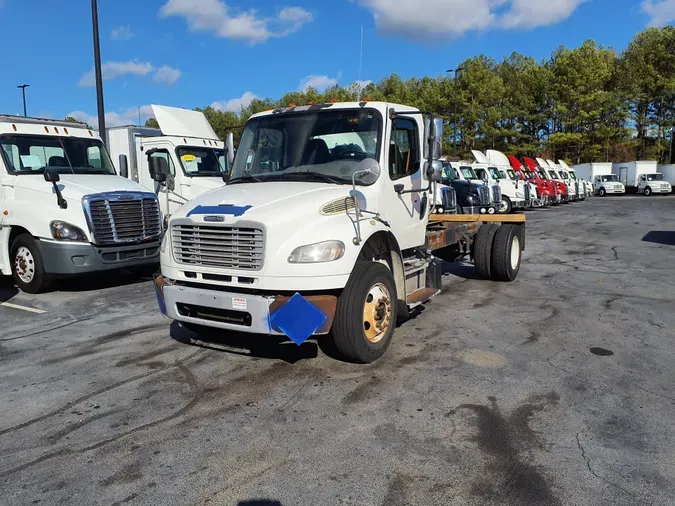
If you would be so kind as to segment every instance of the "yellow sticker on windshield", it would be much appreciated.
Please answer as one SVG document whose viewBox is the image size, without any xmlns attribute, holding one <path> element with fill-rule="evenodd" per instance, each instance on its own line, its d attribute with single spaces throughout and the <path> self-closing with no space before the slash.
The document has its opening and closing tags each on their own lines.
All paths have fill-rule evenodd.
<svg viewBox="0 0 675 506">
<path fill-rule="evenodd" d="M 181 158 L 183 161 L 190 162 L 195 160 L 196 158 L 194 155 L 190 154 L 186 154 L 181 157 Z"/>
</svg>

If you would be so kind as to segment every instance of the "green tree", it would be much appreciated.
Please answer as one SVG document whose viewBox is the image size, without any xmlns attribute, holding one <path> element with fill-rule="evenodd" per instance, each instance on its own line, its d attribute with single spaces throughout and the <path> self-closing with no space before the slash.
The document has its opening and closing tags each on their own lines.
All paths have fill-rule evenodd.
<svg viewBox="0 0 675 506">
<path fill-rule="evenodd" d="M 159 124 L 155 118 L 154 117 L 150 117 L 145 123 L 145 127 L 159 129 Z"/>
<path fill-rule="evenodd" d="M 82 125 L 89 129 L 92 129 L 93 131 L 93 127 L 86 123 L 78 120 L 71 116 L 68 116 L 64 118 L 64 121 L 68 122 L 75 123 Z"/>
</svg>

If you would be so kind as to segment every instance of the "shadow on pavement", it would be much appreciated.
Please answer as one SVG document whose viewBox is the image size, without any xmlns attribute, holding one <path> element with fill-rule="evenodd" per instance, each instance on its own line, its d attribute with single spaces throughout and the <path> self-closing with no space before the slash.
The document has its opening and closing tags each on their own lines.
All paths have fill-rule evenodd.
<svg viewBox="0 0 675 506">
<path fill-rule="evenodd" d="M 282 360 L 292 364 L 305 359 L 313 359 L 318 357 L 319 344 L 311 340 L 305 342 L 300 346 L 282 337 L 245 333 L 207 328 L 200 329 L 198 334 L 175 321 L 171 324 L 170 337 L 179 342 L 221 352 L 258 358 Z"/>
<path fill-rule="evenodd" d="M 647 242 L 665 245 L 675 246 L 675 231 L 651 231 L 646 234 L 641 241 Z"/>
<path fill-rule="evenodd" d="M 443 275 L 451 274 L 461 278 L 472 280 L 476 280 L 480 279 L 476 272 L 475 267 L 473 263 L 461 262 L 445 262 L 443 268 Z"/>
<path fill-rule="evenodd" d="M 50 291 L 73 292 L 83 292 L 136 284 L 152 280 L 152 274 L 149 269 L 142 272 L 126 270 L 111 271 L 98 274 L 88 275 L 80 275 L 55 279 L 52 283 Z"/>
<path fill-rule="evenodd" d="M 20 292 L 15 286 L 11 276 L 0 276 L 0 303 L 9 301 Z"/>
</svg>

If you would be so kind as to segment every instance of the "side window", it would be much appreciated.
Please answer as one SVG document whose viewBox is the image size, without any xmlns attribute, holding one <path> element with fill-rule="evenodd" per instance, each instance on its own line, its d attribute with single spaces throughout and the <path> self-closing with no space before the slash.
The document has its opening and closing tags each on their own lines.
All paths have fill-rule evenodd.
<svg viewBox="0 0 675 506">
<path fill-rule="evenodd" d="M 148 158 L 161 158 L 165 160 L 168 167 L 171 175 L 175 176 L 175 167 L 171 158 L 171 157 L 167 151 L 158 151 L 154 153 Z"/>
<path fill-rule="evenodd" d="M 393 180 L 414 174 L 418 170 L 420 165 L 419 146 L 419 135 L 416 121 L 409 119 L 399 118 L 394 120 L 393 124 L 392 135 L 389 147 L 389 170 L 390 176 Z"/>
<path fill-rule="evenodd" d="M 16 171 L 21 169 L 21 165 L 18 146 L 12 144 L 2 144 L 1 146 L 5 156 L 6 162 L 10 165 L 6 168 L 10 171 Z"/>
</svg>

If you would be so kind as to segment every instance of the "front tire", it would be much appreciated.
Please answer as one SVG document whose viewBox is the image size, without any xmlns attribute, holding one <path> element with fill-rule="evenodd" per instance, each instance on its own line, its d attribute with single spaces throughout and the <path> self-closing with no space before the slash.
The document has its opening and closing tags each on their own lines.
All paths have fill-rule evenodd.
<svg viewBox="0 0 675 506">
<path fill-rule="evenodd" d="M 43 259 L 36 241 L 30 234 L 25 233 L 17 236 L 13 242 L 10 249 L 10 256 L 12 264 L 12 272 L 15 284 L 24 292 L 31 294 L 37 294 L 46 291 L 50 284 L 50 279 L 45 271 Z"/>
<path fill-rule="evenodd" d="M 512 204 L 510 198 L 507 196 L 502 196 L 502 201 L 501 199 L 499 210 L 499 214 L 508 214 L 512 212 Z"/>
<path fill-rule="evenodd" d="M 332 337 L 336 348 L 346 359 L 360 363 L 371 363 L 383 356 L 391 341 L 397 321 L 398 309 L 398 300 L 394 278 L 388 267 L 378 262 L 363 261 L 357 263 L 345 288 L 339 298 L 332 327 Z"/>
<path fill-rule="evenodd" d="M 601 187 L 598 193 L 600 195 L 598 196 L 605 197 L 606 195 L 606 191 L 604 187 Z"/>
<path fill-rule="evenodd" d="M 649 196 L 651 196 L 653 192 L 652 191 L 651 187 L 647 186 L 644 191 L 644 195 L 648 197 Z"/>
</svg>

